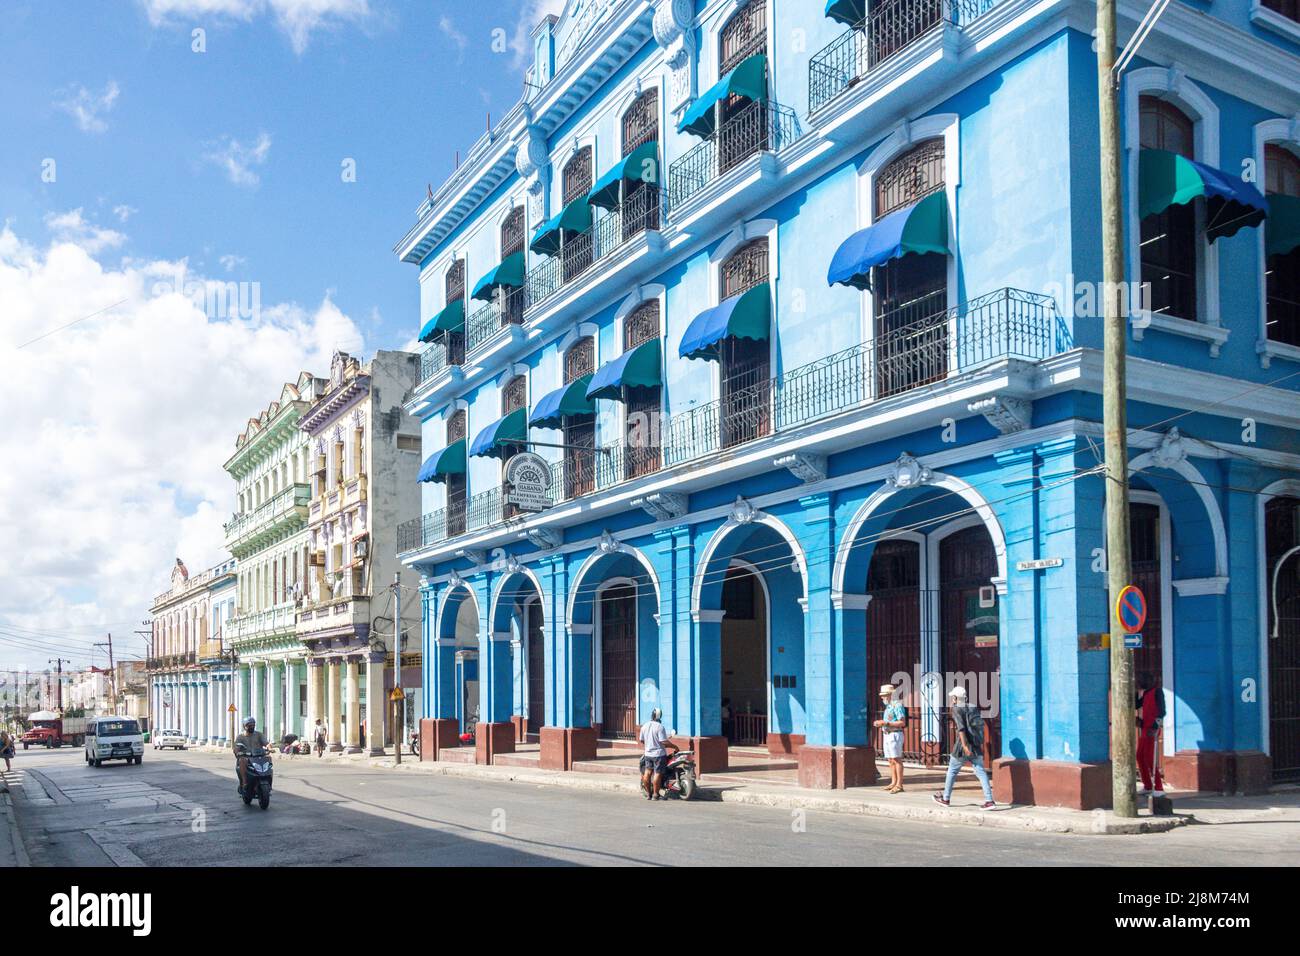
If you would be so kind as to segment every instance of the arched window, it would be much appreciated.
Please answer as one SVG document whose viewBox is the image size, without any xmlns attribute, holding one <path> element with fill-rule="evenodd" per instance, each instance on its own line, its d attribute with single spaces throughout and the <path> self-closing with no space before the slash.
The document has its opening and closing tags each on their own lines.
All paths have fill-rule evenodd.
<svg viewBox="0 0 1300 956">
<path fill-rule="evenodd" d="M 625 392 L 626 425 L 625 430 L 625 478 L 632 478 L 659 470 L 661 455 L 660 431 L 662 399 L 662 385 L 644 387 L 626 387 Z M 646 342 L 660 337 L 661 324 L 659 299 L 653 299 L 640 305 L 624 319 L 623 336 L 624 352 L 631 351 Z"/>
<path fill-rule="evenodd" d="M 523 251 L 525 246 L 525 209 L 521 206 L 513 208 L 503 222 L 501 228 L 501 260 Z M 524 299 L 518 290 L 507 290 L 503 288 L 500 293 L 502 297 L 501 326 L 522 323 Z"/>
<path fill-rule="evenodd" d="M 446 492 L 446 532 L 448 537 L 464 533 L 466 528 L 467 490 L 467 476 L 463 473 L 448 475 L 445 482 Z M 447 445 L 467 439 L 468 422 L 466 409 L 457 409 L 447 421 Z"/>
<path fill-rule="evenodd" d="M 1266 291 L 1266 335 L 1269 340 L 1300 347 L 1300 245 L 1288 251 L 1267 257 L 1265 263 Z M 1265 148 L 1265 193 L 1272 195 L 1300 198 L 1300 160 L 1295 153 L 1280 145 L 1268 144 Z M 1265 224 L 1265 239 L 1269 226 Z"/>
<path fill-rule="evenodd" d="M 943 378 L 947 373 L 947 285 L 948 257 L 940 252 L 902 256 L 872 270 L 877 397 L 884 397 Z M 945 140 L 940 137 L 921 142 L 889 162 L 874 178 L 874 219 L 877 223 L 884 217 L 945 188 Z"/>
<path fill-rule="evenodd" d="M 718 174 L 723 173 L 759 152 L 769 149 L 770 124 L 766 104 L 737 95 L 731 95 L 719 104 L 717 136 Z M 722 29 L 719 40 L 719 77 L 724 76 L 749 57 L 767 53 L 766 16 L 766 0 L 752 0 L 735 13 Z"/>
<path fill-rule="evenodd" d="M 625 241 L 640 232 L 659 229 L 659 186 L 663 180 L 660 170 L 655 169 L 649 183 L 639 180 L 627 181 L 621 208 L 622 220 L 622 236 Z M 657 88 L 651 88 L 639 95 L 624 113 L 622 119 L 622 155 L 626 157 L 645 143 L 657 142 L 659 138 L 659 97 Z"/>
<path fill-rule="evenodd" d="M 562 203 L 566 206 L 586 196 L 593 186 L 593 160 L 591 146 L 580 148 L 567 162 L 562 169 Z M 590 266 L 593 260 L 592 231 L 588 230 L 580 235 L 564 235 L 561 253 L 562 281 L 570 282 Z"/>
<path fill-rule="evenodd" d="M 770 430 L 770 357 L 768 341 L 728 336 L 719 344 L 720 392 L 719 426 L 722 447 L 729 447 L 767 434 Z M 769 280 L 769 241 L 764 237 L 752 241 L 735 250 L 721 265 L 719 299 L 723 301 Z"/>
<path fill-rule="evenodd" d="M 1141 281 L 1150 285 L 1152 312 L 1195 321 L 1198 314 L 1198 233 L 1196 203 L 1172 204 L 1141 221 L 1139 237 Z M 1174 105 L 1153 96 L 1140 96 L 1139 101 L 1140 148 L 1170 151 L 1189 159 L 1194 159 L 1194 125 L 1191 119 Z"/>
<path fill-rule="evenodd" d="M 748 4 L 736 12 L 722 29 L 720 36 L 720 75 L 725 75 L 750 56 L 766 52 L 766 0 L 751 0 Z"/>
<path fill-rule="evenodd" d="M 455 302 L 464 300 L 466 283 L 465 276 L 465 259 L 457 259 L 449 268 L 445 277 L 445 302 L 449 305 Z M 460 328 L 443 334 L 448 365 L 459 366 L 463 364 L 465 352 L 465 328 L 463 322 Z"/>
<path fill-rule="evenodd" d="M 501 411 L 503 416 L 525 408 L 527 404 L 527 376 L 519 375 L 510 379 L 502 390 L 501 401 Z M 524 451 L 526 447 L 523 443 L 510 443 L 503 445 L 501 453 L 501 465 L 503 477 L 505 467 L 510 458 Z M 503 501 L 503 513 L 505 517 L 510 517 L 518 513 L 517 505 Z"/>
<path fill-rule="evenodd" d="M 563 422 L 565 496 L 569 498 L 590 492 L 595 486 L 595 414 L 565 415 Z M 564 381 L 567 385 L 595 371 L 595 341 L 589 336 L 580 339 L 571 346 L 564 356 Z"/>
</svg>

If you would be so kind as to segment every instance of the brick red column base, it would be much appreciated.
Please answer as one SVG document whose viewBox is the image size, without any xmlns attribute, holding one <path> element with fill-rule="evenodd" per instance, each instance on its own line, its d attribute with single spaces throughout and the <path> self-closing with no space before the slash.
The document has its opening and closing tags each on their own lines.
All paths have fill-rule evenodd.
<svg viewBox="0 0 1300 956">
<path fill-rule="evenodd" d="M 495 754 L 514 752 L 515 726 L 510 722 L 479 722 L 475 730 L 475 763 L 481 765 L 492 765 Z"/>
<path fill-rule="evenodd" d="M 1256 794 L 1266 792 L 1271 784 L 1272 768 L 1270 756 L 1258 751 L 1179 751 L 1172 756 L 1163 758 L 1162 771 L 1166 782 L 1175 789 L 1234 794 Z"/>
<path fill-rule="evenodd" d="M 1107 762 L 1086 764 L 1061 761 L 1000 758 L 994 761 L 992 780 L 995 799 L 1001 803 L 1044 806 L 1058 806 L 1081 810 L 1112 807 L 1111 763 Z"/>
<path fill-rule="evenodd" d="M 769 753 L 774 756 L 792 756 L 798 753 L 800 749 L 805 743 L 805 735 L 779 734 L 768 734 L 766 743 Z"/>
<path fill-rule="evenodd" d="M 438 759 L 439 750 L 458 747 L 459 724 L 455 718 L 432 719 L 426 718 L 420 720 L 420 757 L 421 761 Z"/>
<path fill-rule="evenodd" d="M 835 747 L 812 745 L 804 745 L 798 752 L 798 766 L 797 777 L 799 786 L 812 789 L 840 789 L 873 784 L 879 776 L 876 766 L 874 749 L 870 746 L 849 746 Z"/>
<path fill-rule="evenodd" d="M 697 774 L 722 772 L 728 768 L 728 740 L 721 736 L 705 736 L 687 737 L 673 736 L 671 741 L 683 750 L 693 750 Z"/>
<path fill-rule="evenodd" d="M 525 742 L 527 735 L 527 717 L 523 715 L 512 715 L 510 721 L 515 729 L 515 742 Z"/>
<path fill-rule="evenodd" d="M 594 760 L 597 752 L 597 732 L 595 728 L 550 727 L 544 726 L 540 729 L 540 765 L 543 769 L 571 771 L 574 761 Z"/>
</svg>

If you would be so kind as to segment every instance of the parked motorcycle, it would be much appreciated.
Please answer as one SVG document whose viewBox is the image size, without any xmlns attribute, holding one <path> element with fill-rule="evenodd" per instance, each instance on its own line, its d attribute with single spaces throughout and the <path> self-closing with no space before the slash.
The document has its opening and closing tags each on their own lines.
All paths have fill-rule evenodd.
<svg viewBox="0 0 1300 956">
<path fill-rule="evenodd" d="M 683 800 L 689 800 L 696 794 L 698 787 L 696 772 L 696 765 L 693 759 L 693 750 L 680 750 L 670 757 L 662 778 L 663 790 L 675 793 Z"/>
<path fill-rule="evenodd" d="M 410 748 L 413 755 L 418 756 L 420 755 L 420 735 L 418 731 L 412 733 L 410 737 Z"/>
<path fill-rule="evenodd" d="M 237 789 L 245 805 L 250 805 L 255 797 L 258 801 L 260 808 L 264 810 L 268 808 L 271 794 L 273 773 L 271 757 L 264 749 L 248 754 L 245 772 L 246 784 Z"/>
</svg>

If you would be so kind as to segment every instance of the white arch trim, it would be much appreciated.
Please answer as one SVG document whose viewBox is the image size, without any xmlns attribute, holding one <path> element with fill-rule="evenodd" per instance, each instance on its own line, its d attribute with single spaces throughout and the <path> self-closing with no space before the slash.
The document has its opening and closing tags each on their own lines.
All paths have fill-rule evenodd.
<svg viewBox="0 0 1300 956">
<path fill-rule="evenodd" d="M 1262 752 L 1271 753 L 1269 654 L 1269 639 L 1268 618 L 1271 601 L 1271 574 L 1266 562 L 1265 545 L 1265 511 L 1268 501 L 1276 497 L 1287 496 L 1300 497 L 1300 478 L 1285 478 L 1274 482 L 1262 489 L 1257 496 L 1256 545 L 1259 572 L 1257 576 L 1259 633 L 1259 678 L 1258 683 L 1260 714 L 1260 737 Z"/>
<path fill-rule="evenodd" d="M 1257 183 L 1262 193 L 1266 175 L 1265 147 L 1271 144 L 1289 147 L 1293 153 L 1300 154 L 1300 112 L 1290 118 L 1273 118 L 1254 125 L 1254 155 Z M 1256 350 L 1260 356 L 1262 367 L 1269 368 L 1271 359 L 1267 329 L 1267 293 L 1265 269 L 1265 235 L 1267 227 L 1266 223 L 1255 229 L 1258 260 L 1260 266 L 1257 270 L 1258 302 L 1259 319 Z M 1286 351 L 1284 346 L 1278 351 Z"/>
<path fill-rule="evenodd" d="M 1202 503 L 1210 523 L 1214 541 L 1215 563 L 1215 575 L 1226 580 L 1228 573 L 1226 533 L 1221 512 L 1205 477 L 1195 465 L 1185 458 L 1175 462 L 1163 464 L 1157 461 L 1154 452 L 1146 452 L 1129 461 L 1129 476 L 1146 467 L 1165 468 L 1178 474 L 1189 481 Z"/>
<path fill-rule="evenodd" d="M 495 626 L 496 615 L 502 594 L 505 588 L 516 574 L 526 577 L 533 585 L 539 597 L 544 601 L 546 592 L 543 588 L 540 580 L 533 570 L 525 566 L 521 566 L 516 569 L 502 574 L 501 580 L 497 585 L 492 596 L 489 612 L 489 622 L 494 622 L 489 626 Z"/>
<path fill-rule="evenodd" d="M 1005 594 L 1007 588 L 1006 545 L 1004 532 L 992 508 L 980 492 L 963 480 L 944 473 L 932 472 L 925 486 L 939 488 L 958 495 L 971 506 L 988 531 L 993 543 L 997 562 L 998 576 L 992 581 L 999 594 Z M 833 606 L 842 608 L 844 599 L 844 580 L 849 557 L 862 527 L 887 499 L 901 489 L 887 484 L 872 493 L 855 514 L 837 548 L 832 577 L 831 597 Z"/>
<path fill-rule="evenodd" d="M 627 554 L 640 563 L 647 572 L 655 593 L 656 607 L 660 606 L 661 596 L 660 585 L 657 573 L 648 558 L 638 549 L 620 542 L 608 550 L 596 549 L 585 559 L 572 579 L 569 588 L 568 600 L 566 606 L 566 620 L 572 628 L 573 614 L 577 595 L 586 576 L 600 559 L 617 554 Z"/>
<path fill-rule="evenodd" d="M 477 595 L 474 588 L 464 581 L 450 588 L 442 598 L 438 611 L 438 618 L 434 640 L 435 644 L 444 642 L 442 631 L 442 618 L 452 597 L 459 591 L 463 590 L 469 600 L 473 602 L 476 619 L 481 620 L 481 615 Z M 456 620 L 459 616 L 459 605 L 456 614 L 453 618 L 450 639 L 446 642 L 456 647 Z"/>
<path fill-rule="evenodd" d="M 788 544 L 798 565 L 803 588 L 803 600 L 808 601 L 808 566 L 805 553 L 797 538 L 786 524 L 777 518 L 762 512 L 757 512 L 748 520 L 739 519 L 733 515 L 711 536 L 697 563 L 693 580 L 690 606 L 692 617 L 697 622 L 701 620 L 701 598 L 704 577 L 716 551 L 726 537 L 737 528 L 749 524 L 760 524 L 771 528 Z"/>
</svg>

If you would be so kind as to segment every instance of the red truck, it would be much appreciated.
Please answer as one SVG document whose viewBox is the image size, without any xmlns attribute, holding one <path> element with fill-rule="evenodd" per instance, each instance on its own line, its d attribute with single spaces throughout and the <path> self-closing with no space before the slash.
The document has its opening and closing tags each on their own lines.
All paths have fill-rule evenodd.
<svg viewBox="0 0 1300 956">
<path fill-rule="evenodd" d="M 85 725 L 85 718 L 65 718 L 52 711 L 38 711 L 27 716 L 32 728 L 21 735 L 20 740 L 25 751 L 32 746 L 44 746 L 48 748 L 60 747 L 64 745 L 79 746 L 84 743 Z"/>
</svg>

